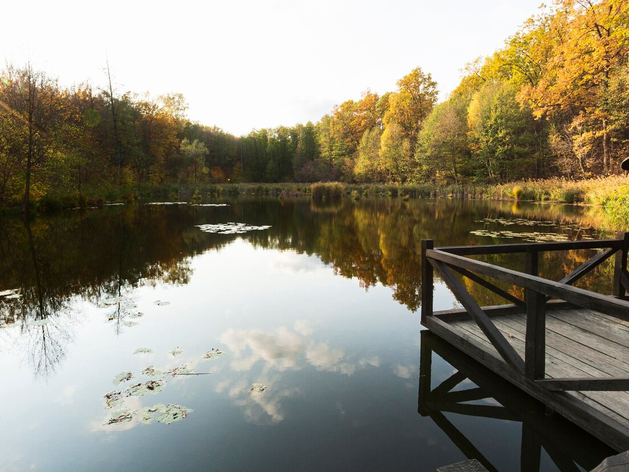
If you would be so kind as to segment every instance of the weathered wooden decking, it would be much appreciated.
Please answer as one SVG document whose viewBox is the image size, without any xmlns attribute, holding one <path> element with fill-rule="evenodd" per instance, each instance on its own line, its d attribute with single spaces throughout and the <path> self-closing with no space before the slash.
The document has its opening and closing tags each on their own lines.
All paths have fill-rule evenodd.
<svg viewBox="0 0 629 472">
<path fill-rule="evenodd" d="M 432 241 L 425 241 L 423 248 L 422 324 L 438 335 L 515 385 L 619 451 L 629 449 L 629 302 L 623 299 L 629 290 L 629 275 L 627 271 L 627 250 L 629 246 L 629 236 L 624 234 L 616 240 L 463 247 L 432 249 Z M 537 276 L 538 254 L 543 251 L 563 251 L 575 249 L 603 249 L 597 255 L 560 281 L 551 281 Z M 601 295 L 569 285 L 613 255 L 617 256 L 614 276 L 614 295 Z M 435 269 L 465 309 L 432 312 L 433 268 Z M 526 267 L 523 273 L 464 257 L 470 255 L 511 253 L 526 253 Z M 503 297 L 510 305 L 491 307 L 480 307 L 453 271 Z M 497 287 L 490 279 L 509 283 L 524 289 L 525 296 L 522 301 L 511 292 Z"/>
</svg>

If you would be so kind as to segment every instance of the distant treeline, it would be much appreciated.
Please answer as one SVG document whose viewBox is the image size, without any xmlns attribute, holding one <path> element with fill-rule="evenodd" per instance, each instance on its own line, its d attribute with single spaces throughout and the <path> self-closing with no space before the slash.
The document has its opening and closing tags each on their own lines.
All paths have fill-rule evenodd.
<svg viewBox="0 0 629 472">
<path fill-rule="evenodd" d="M 629 0 L 558 0 L 550 7 L 545 7 L 506 42 L 504 48 L 469 65 L 460 84 L 445 102 L 437 104 L 437 83 L 418 67 L 397 82 L 397 89 L 381 96 L 367 90 L 359 101 L 349 100 L 337 106 L 317 123 L 259 130 L 240 137 L 187 120 L 185 99 L 178 94 L 149 98 L 128 93 L 116 94 L 110 80 L 107 89 L 95 90 L 87 84 L 61 89 L 58 82 L 28 65 L 22 68 L 8 67 L 0 73 L 0 205 L 28 205 L 28 201 L 56 198 L 89 199 L 92 195 L 107 198 L 119 195 L 120 190 L 146 185 L 257 182 L 433 183 L 437 185 L 498 183 L 553 177 L 581 178 L 618 173 L 620 160 L 629 154 Z"/>
</svg>

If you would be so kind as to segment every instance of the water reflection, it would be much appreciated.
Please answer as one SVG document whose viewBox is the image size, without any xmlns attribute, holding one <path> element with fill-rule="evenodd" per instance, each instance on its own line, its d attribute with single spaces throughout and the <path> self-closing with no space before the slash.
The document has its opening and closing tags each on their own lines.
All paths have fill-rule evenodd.
<svg viewBox="0 0 629 472">
<path fill-rule="evenodd" d="M 209 250 L 219 250 L 240 237 L 257 248 L 286 250 L 313 255 L 333 268 L 335 274 L 356 280 L 366 290 L 380 284 L 391 288 L 393 298 L 413 312 L 420 306 L 421 266 L 419 253 L 422 238 L 435 239 L 439 245 L 485 244 L 504 240 L 473 234 L 473 230 L 485 230 L 493 234 L 507 222 L 511 231 L 534 229 L 547 234 L 561 233 L 569 239 L 590 237 L 596 233 L 577 224 L 571 207 L 564 217 L 572 220 L 561 224 L 549 222 L 549 218 L 559 216 L 538 206 L 515 206 L 493 202 L 383 200 L 344 201 L 327 204 L 296 200 L 235 200 L 229 206 L 145 205 L 108 208 L 102 211 L 74 212 L 33 220 L 5 219 L 0 222 L 0 291 L 17 288 L 20 298 L 0 297 L 0 326 L 21 325 L 21 334 L 15 342 L 27 344 L 34 370 L 40 375 L 48 375 L 65 355 L 66 344 L 72 339 L 71 316 L 78 299 L 100 307 L 114 299 L 106 315 L 118 334 L 138 323 L 141 315 L 133 306 L 133 294 L 139 287 L 163 284 L 178 286 L 188 284 L 192 276 L 191 262 L 195 256 Z M 588 253 L 571 253 L 541 260 L 540 274 L 557 280 L 589 257 Z M 323 370 L 329 366 L 348 372 L 353 368 L 338 360 L 343 355 L 335 350 L 316 352 L 311 347 L 306 357 Z M 216 228 L 232 221 L 240 221 L 260 230 L 239 234 L 204 233 L 201 228 Z M 503 302 L 496 295 L 473 284 L 467 284 L 476 299 L 487 305 Z M 579 282 L 596 290 L 607 291 L 610 278 L 592 276 Z M 524 263 L 509 255 L 488 256 L 489 261 L 508 267 Z M 301 272 L 309 268 L 281 266 L 281 269 Z M 278 366 L 293 362 L 289 356 L 277 361 Z M 598 270 L 611 271 L 611 262 Z M 242 365 L 255 360 L 243 357 Z"/>
<path fill-rule="evenodd" d="M 483 439 L 492 430 L 500 429 L 499 423 L 520 423 L 520 471 L 535 472 L 552 468 L 564 471 L 592 470 L 605 458 L 615 453 L 611 449 L 558 415 L 548 414 L 544 406 L 429 331 L 422 331 L 418 410 L 420 414 L 431 418 L 468 459 L 478 459 L 489 471 L 508 470 L 517 470 L 515 464 L 506 465 L 503 450 L 509 442 L 516 442 L 505 434 L 500 443 L 488 444 Z M 466 418 L 489 422 L 485 430 L 477 428 L 467 435 L 463 432 Z M 433 372 L 433 353 L 455 369 L 444 376 L 446 369 L 442 367 Z M 484 444 L 485 450 L 478 447 L 478 443 Z"/>
</svg>

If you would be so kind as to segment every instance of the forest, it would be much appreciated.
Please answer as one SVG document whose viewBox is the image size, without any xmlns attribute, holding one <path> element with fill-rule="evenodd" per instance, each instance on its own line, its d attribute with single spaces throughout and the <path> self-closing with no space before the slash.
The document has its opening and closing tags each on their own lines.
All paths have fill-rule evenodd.
<svg viewBox="0 0 629 472">
<path fill-rule="evenodd" d="M 107 66 L 108 87 L 97 89 L 86 83 L 65 88 L 54 78 L 28 64 L 20 67 L 8 65 L 0 73 L 0 206 L 22 207 L 25 212 L 33 203 L 57 200 L 74 207 L 94 198 L 114 200 L 141 187 L 219 183 L 268 182 L 426 183 L 437 185 L 497 184 L 521 180 L 557 177 L 580 179 L 620 173 L 619 162 L 629 154 L 629 0 L 557 0 L 530 19 L 494 53 L 468 64 L 458 87 L 439 104 L 437 82 L 418 66 L 398 81 L 396 90 L 380 95 L 367 89 L 358 100 L 348 100 L 336 106 L 317 122 L 257 130 L 239 138 L 220 129 L 187 120 L 185 99 L 180 93 L 156 97 L 129 92 L 117 94 Z"/>
</svg>

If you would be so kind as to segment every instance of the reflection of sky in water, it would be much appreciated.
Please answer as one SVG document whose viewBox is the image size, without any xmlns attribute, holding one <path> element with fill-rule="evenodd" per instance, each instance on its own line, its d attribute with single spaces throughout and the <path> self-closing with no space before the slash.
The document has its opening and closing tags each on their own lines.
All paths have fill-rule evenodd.
<svg viewBox="0 0 629 472">
<path fill-rule="evenodd" d="M 66 346 L 66 358 L 47 379 L 35 377 L 24 354 L 30 341 L 15 327 L 3 331 L 0 394 L 5 406 L 0 416 L 0 454 L 4 459 L 0 470 L 23 470 L 33 466 L 38 470 L 86 470 L 103 470 L 122 465 L 141 447 L 147 452 L 139 469 L 170 470 L 174 462 L 164 459 L 165 450 L 173 449 L 184 471 L 204 465 L 201 454 L 191 451 L 204 445 L 221 456 L 222 470 L 251 469 L 258 448 L 278 449 L 282 440 L 298 451 L 309 446 L 307 440 L 326 443 L 335 428 L 383 427 L 370 410 L 383 400 L 379 392 L 386 379 L 387 391 L 405 395 L 403 413 L 413 425 L 416 421 L 416 377 L 418 369 L 418 317 L 391 300 L 390 289 L 378 285 L 365 292 L 356 281 L 334 276 L 333 270 L 312 256 L 256 249 L 239 239 L 220 251 L 209 251 L 191 260 L 192 277 L 187 285 L 142 286 L 122 294 L 134 311 L 143 313 L 134 326 L 116 326 L 111 305 L 94 306 L 76 299 L 72 317 L 61 316 L 53 321 L 73 333 L 73 341 Z M 118 425 L 105 425 L 113 412 L 106 409 L 103 395 L 117 388 L 111 381 L 118 373 L 130 370 L 136 378 L 118 388 L 149 380 L 140 373 L 149 365 L 164 371 L 185 364 L 194 371 L 212 373 L 206 376 L 169 378 L 162 392 L 124 399 L 124 407 L 133 412 L 158 403 L 177 403 L 193 410 L 187 418 L 179 423 L 142 425 L 137 419 Z M 219 347 L 226 355 L 212 360 L 204 359 L 205 352 Z M 250 391 L 254 383 L 267 387 L 262 394 Z M 371 385 L 375 371 L 382 385 L 376 388 Z M 310 433 L 307 426 L 318 418 L 320 423 Z M 151 349 L 151 353 L 134 354 L 139 347 Z M 184 351 L 176 357 L 168 353 L 177 347 Z M 240 441 L 254 441 L 251 452 Z M 261 433 L 256 427 L 279 428 Z M 353 439 L 362 444 L 362 434 Z"/>
<path fill-rule="evenodd" d="M 349 210 L 365 232 L 355 234 L 348 228 L 335 232 L 327 219 L 335 214 L 322 213 L 315 227 L 329 232 L 327 239 L 303 230 L 300 253 L 261 248 L 265 237 L 291 239 L 278 230 L 280 221 L 252 221 L 258 224 L 274 223 L 272 228 L 235 239 L 233 235 L 205 234 L 193 225 L 207 221 L 250 221 L 243 206 L 243 216 L 218 214 L 213 207 L 173 229 L 169 242 L 185 260 L 180 274 L 164 284 L 157 278 L 140 278 L 135 289 L 124 284 L 118 305 L 112 295 L 103 296 L 97 305 L 74 297 L 64 301 L 61 313 L 41 325 L 31 323 L 0 329 L 0 471 L 27 470 L 59 471 L 90 470 L 431 470 L 466 458 L 433 420 L 418 415 L 419 312 L 412 313 L 403 303 L 416 307 L 418 266 L 411 241 L 400 242 L 407 233 L 385 219 L 376 225 L 369 217 L 390 213 L 363 211 L 354 202 Z M 104 395 L 150 379 L 141 372 L 150 366 L 165 372 L 181 366 L 209 375 L 168 377 L 163 391 L 124 399 L 124 407 L 133 412 L 160 404 L 178 404 L 193 410 L 185 420 L 169 424 L 143 424 L 135 413 L 131 421 L 117 425 L 106 425 L 117 408 L 106 409 Z M 470 437 L 492 448 L 500 470 L 518 470 L 520 433 L 518 423 L 491 424 L 460 417 L 456 420 Z M 448 309 L 457 305 L 445 286 L 435 283 L 434 309 Z M 441 382 L 454 372 L 451 366 L 435 356 L 432 382 Z M 213 247 L 206 242 L 227 244 L 217 249 L 180 253 L 173 241 L 196 248 Z M 132 370 L 134 379 L 118 387 L 111 382 L 117 374 Z M 135 247 L 125 249 L 121 236 L 119 254 L 130 260 Z M 407 228 L 424 229 L 409 212 Z M 205 360 L 206 352 L 219 348 L 225 355 Z M 334 274 L 361 274 L 362 280 L 339 277 Z M 334 262 L 328 266 L 308 253 Z M 47 357 L 62 361 L 39 365 Z M 141 347 L 153 351 L 134 354 Z M 127 266 L 127 275 L 138 269 Z M 387 280 L 387 288 L 376 280 Z"/>
</svg>

